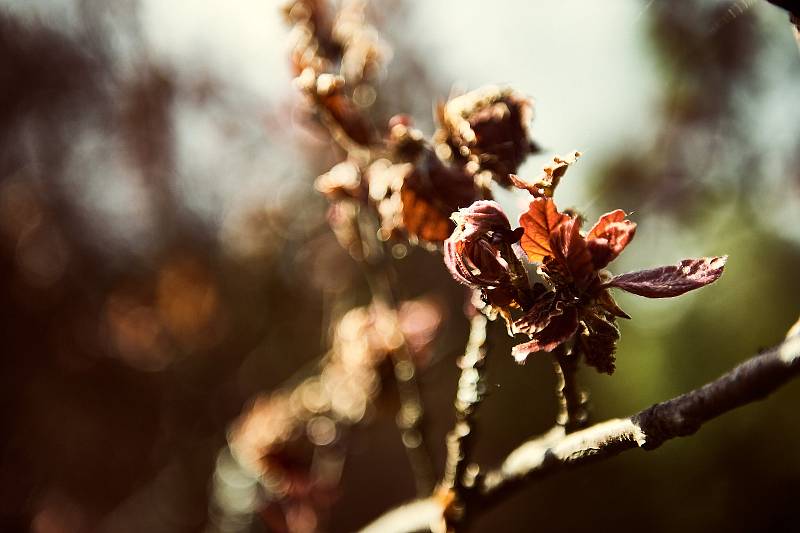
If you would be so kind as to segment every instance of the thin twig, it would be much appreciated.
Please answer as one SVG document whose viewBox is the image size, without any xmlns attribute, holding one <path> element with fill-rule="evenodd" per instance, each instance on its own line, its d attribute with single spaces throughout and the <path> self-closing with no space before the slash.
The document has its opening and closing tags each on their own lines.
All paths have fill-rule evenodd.
<svg viewBox="0 0 800 533">
<path fill-rule="evenodd" d="M 362 263 L 374 302 L 391 310 L 390 316 L 396 322 L 389 328 L 396 337 L 396 347 L 392 352 L 393 371 L 397 388 L 400 406 L 396 420 L 415 480 L 418 496 L 424 496 L 431 494 L 435 480 L 430 453 L 423 433 L 424 409 L 415 365 L 407 344 L 397 321 L 398 304 L 391 282 L 394 276 L 394 269 L 384 244 L 376 240 L 377 226 L 370 214 L 362 211 L 359 226 L 364 251 Z"/>
<path fill-rule="evenodd" d="M 483 511 L 493 504 L 504 500 L 531 480 L 613 456 L 627 449 L 638 448 L 651 451 L 672 438 L 694 434 L 704 423 L 740 406 L 760 400 L 800 374 L 800 332 L 794 331 L 792 335 L 779 345 L 740 364 L 719 378 L 699 388 L 667 401 L 656 404 L 628 418 L 610 420 L 564 436 L 554 441 L 540 438 L 526 442 L 510 453 L 500 467 L 487 473 L 481 480 L 479 490 L 471 504 L 478 503 L 471 513 Z M 372 533 L 399 533 L 424 531 L 441 517 L 442 506 L 434 507 L 435 499 L 416 501 L 411 508 L 416 511 L 407 513 L 404 520 L 395 509 L 384 516 L 393 516 L 390 524 L 380 518 L 363 530 Z"/>
<path fill-rule="evenodd" d="M 461 517 L 458 511 L 463 504 L 465 492 L 475 486 L 477 470 L 469 467 L 475 438 L 474 415 L 485 394 L 484 368 L 486 353 L 486 338 L 487 318 L 473 308 L 473 315 L 470 321 L 470 332 L 464 355 L 458 362 L 461 371 L 454 403 L 456 418 L 454 427 L 447 435 L 447 454 L 442 489 L 452 491 L 453 501 L 451 508 L 455 511 L 448 519 L 450 530 Z"/>
</svg>

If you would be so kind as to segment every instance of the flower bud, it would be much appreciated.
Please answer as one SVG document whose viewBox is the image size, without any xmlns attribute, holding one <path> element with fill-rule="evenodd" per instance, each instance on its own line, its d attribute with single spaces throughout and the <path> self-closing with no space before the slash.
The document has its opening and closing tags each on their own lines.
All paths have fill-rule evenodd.
<svg viewBox="0 0 800 533">
<path fill-rule="evenodd" d="M 453 218 L 457 226 L 454 232 L 444 243 L 444 255 L 445 263 L 454 278 L 461 283 L 470 287 L 492 293 L 498 298 L 490 298 L 490 303 L 505 308 L 518 299 L 516 287 L 519 280 L 527 280 L 524 270 L 511 247 L 521 237 L 521 231 L 512 231 L 508 219 L 499 204 L 493 201 L 481 200 L 453 214 Z"/>
</svg>

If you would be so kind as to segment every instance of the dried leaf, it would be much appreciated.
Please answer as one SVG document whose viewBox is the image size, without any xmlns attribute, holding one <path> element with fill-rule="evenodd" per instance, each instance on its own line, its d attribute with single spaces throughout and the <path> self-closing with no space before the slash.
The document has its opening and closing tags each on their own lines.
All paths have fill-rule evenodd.
<svg viewBox="0 0 800 533">
<path fill-rule="evenodd" d="M 531 341 L 517 345 L 512 348 L 512 355 L 518 363 L 524 363 L 530 354 L 541 351 L 549 352 L 568 340 L 575 332 L 578 327 L 578 314 L 576 308 L 572 306 L 567 306 L 562 313 L 552 318 L 547 326 L 539 332 L 534 334 Z"/>
<path fill-rule="evenodd" d="M 524 231 L 520 244 L 531 262 L 541 262 L 546 256 L 552 256 L 552 251 L 550 243 L 550 234 L 562 223 L 570 219 L 567 215 L 559 213 L 552 199 L 548 198 L 536 198 L 529 204 L 529 210 L 520 216 L 519 222 Z"/>
<path fill-rule="evenodd" d="M 520 178 L 513 174 L 509 174 L 509 179 L 516 188 L 526 190 L 531 193 L 534 197 L 552 197 L 555 189 L 566 172 L 570 165 L 574 164 L 581 155 L 577 150 L 563 157 L 554 156 L 551 162 L 543 167 L 543 173 L 533 182 L 529 182 Z"/>
<path fill-rule="evenodd" d="M 625 219 L 625 212 L 618 209 L 602 216 L 588 234 L 586 240 L 596 269 L 602 269 L 617 257 L 632 239 L 635 233 L 636 223 Z"/>
<path fill-rule="evenodd" d="M 603 285 L 606 287 L 616 287 L 638 295 L 653 298 L 673 297 L 715 282 L 721 275 L 728 256 L 716 257 L 693 259 L 685 259 L 678 264 L 624 274 L 613 278 Z"/>
<path fill-rule="evenodd" d="M 590 315 L 582 321 L 584 326 L 577 339 L 578 344 L 584 356 L 586 363 L 603 373 L 612 374 L 615 368 L 615 357 L 616 343 L 619 338 L 619 331 L 613 323 L 594 315 Z"/>
<path fill-rule="evenodd" d="M 514 187 L 519 189 L 526 190 L 531 193 L 534 197 L 538 197 L 545 196 L 541 190 L 537 183 L 532 183 L 520 178 L 515 174 L 512 173 L 508 175 L 508 179 Z"/>
</svg>

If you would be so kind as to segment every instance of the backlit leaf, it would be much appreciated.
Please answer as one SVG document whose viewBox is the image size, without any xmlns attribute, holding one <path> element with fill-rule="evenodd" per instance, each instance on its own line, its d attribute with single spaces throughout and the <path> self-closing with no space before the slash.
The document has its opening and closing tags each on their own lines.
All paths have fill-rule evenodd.
<svg viewBox="0 0 800 533">
<path fill-rule="evenodd" d="M 604 268 L 620 254 L 634 236 L 636 228 L 636 223 L 625 219 L 626 213 L 621 210 L 616 210 L 602 216 L 588 234 L 586 240 L 596 269 Z"/>
<path fill-rule="evenodd" d="M 455 227 L 450 217 L 453 212 L 470 205 L 476 199 L 477 193 L 472 177 L 455 168 L 444 165 L 432 152 L 427 150 L 415 165 L 414 170 L 403 182 L 401 190 L 402 212 L 403 223 L 408 233 L 420 239 L 432 242 L 440 242 L 447 238 Z"/>
<path fill-rule="evenodd" d="M 564 309 L 562 313 L 552 318 L 547 326 L 539 332 L 534 334 L 531 341 L 517 345 L 512 350 L 512 354 L 515 360 L 519 363 L 524 363 L 530 354 L 541 351 L 550 352 L 568 340 L 575 332 L 578 327 L 578 314 L 575 307 L 570 306 Z"/>
<path fill-rule="evenodd" d="M 554 261 L 548 263 L 546 268 L 557 270 L 561 277 L 570 282 L 580 286 L 589 280 L 595 272 L 593 261 L 586 242 L 580 232 L 580 218 L 570 218 L 556 228 L 550 235 L 550 245 Z"/>
<path fill-rule="evenodd" d="M 597 297 L 597 302 L 603 309 L 605 311 L 611 315 L 621 318 L 629 319 L 631 318 L 625 311 L 620 308 L 608 290 L 602 289 Z"/>
<path fill-rule="evenodd" d="M 558 211 L 552 199 L 548 198 L 536 198 L 529 204 L 529 210 L 520 216 L 519 222 L 524 231 L 520 244 L 531 262 L 540 262 L 546 257 L 552 255 L 550 240 L 550 233 L 562 223 L 570 219 L 568 215 L 563 214 Z"/>
<path fill-rule="evenodd" d="M 638 295 L 653 298 L 673 297 L 704 286 L 714 282 L 722 275 L 727 256 L 693 259 L 685 259 L 678 264 L 624 274 L 613 278 L 603 286 L 610 287 L 616 287 Z"/>
<path fill-rule="evenodd" d="M 552 318 L 563 313 L 562 305 L 558 305 L 560 302 L 556 297 L 555 293 L 549 292 L 542 295 L 530 308 L 527 312 L 513 323 L 513 331 L 516 333 L 523 333 L 531 335 L 539 332 L 548 326 Z"/>
</svg>

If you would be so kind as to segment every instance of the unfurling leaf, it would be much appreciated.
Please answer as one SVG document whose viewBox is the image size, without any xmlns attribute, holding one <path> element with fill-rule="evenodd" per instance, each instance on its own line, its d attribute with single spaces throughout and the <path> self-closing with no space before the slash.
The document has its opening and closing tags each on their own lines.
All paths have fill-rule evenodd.
<svg viewBox="0 0 800 533">
<path fill-rule="evenodd" d="M 452 276 L 461 283 L 481 291 L 485 302 L 500 310 L 505 318 L 511 320 L 506 308 L 513 307 L 521 307 L 520 302 L 528 299 L 528 281 L 524 268 L 511 247 L 521 236 L 521 231 L 512 231 L 508 220 L 501 207 L 495 201 L 479 200 L 453 214 L 452 218 L 456 223 L 456 228 L 451 236 L 444 241 L 444 261 Z"/>
<path fill-rule="evenodd" d="M 578 314 L 575 306 L 569 306 L 564 309 L 562 313 L 552 317 L 548 325 L 543 329 L 533 335 L 531 341 L 513 347 L 512 351 L 512 355 L 517 363 L 524 363 L 530 354 L 541 351 L 549 352 L 568 340 L 575 332 L 578 327 Z"/>
<path fill-rule="evenodd" d="M 637 295 L 653 298 L 673 297 L 715 282 L 722 274 L 728 256 L 693 259 L 685 259 L 678 264 L 624 274 L 615 277 L 603 285 L 607 287 L 616 287 Z"/>
<path fill-rule="evenodd" d="M 550 243 L 550 233 L 563 222 L 571 218 L 567 215 L 563 214 L 558 211 L 552 199 L 548 198 L 535 198 L 530 204 L 528 211 L 520 216 L 519 222 L 524 231 L 520 244 L 531 262 L 541 262 L 546 256 L 552 256 L 552 251 Z"/>
<path fill-rule="evenodd" d="M 619 255 L 633 238 L 636 228 L 636 223 L 625 219 L 625 212 L 618 209 L 602 216 L 590 231 L 586 238 L 588 246 L 591 252 L 594 265 L 596 269 L 604 268 Z"/>
<path fill-rule="evenodd" d="M 550 245 L 554 261 L 548 261 L 545 266 L 549 271 L 556 270 L 565 280 L 582 287 L 592 276 L 595 272 L 593 261 L 586 242 L 580 232 L 580 218 L 570 218 L 557 227 L 550 235 Z"/>
<path fill-rule="evenodd" d="M 577 338 L 577 342 L 584 355 L 586 363 L 603 373 L 612 374 L 615 368 L 615 357 L 616 343 L 619 338 L 619 332 L 615 324 L 597 316 L 593 315 L 583 319 L 583 328 Z"/>
<path fill-rule="evenodd" d="M 512 328 L 515 333 L 524 333 L 530 335 L 540 332 L 549 325 L 554 316 L 563 314 L 562 303 L 556 296 L 554 292 L 547 292 L 542 295 L 530 308 L 526 313 L 514 322 Z"/>
</svg>

